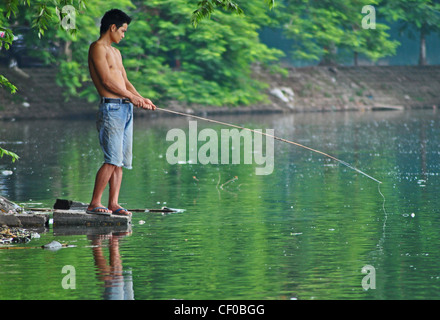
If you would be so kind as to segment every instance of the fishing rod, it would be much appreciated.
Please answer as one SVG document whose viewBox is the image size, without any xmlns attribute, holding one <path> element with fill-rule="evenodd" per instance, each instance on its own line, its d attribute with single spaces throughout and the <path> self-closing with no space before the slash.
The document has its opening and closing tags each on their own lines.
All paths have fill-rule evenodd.
<svg viewBox="0 0 440 320">
<path fill-rule="evenodd" d="M 346 162 L 326 153 L 312 148 L 293 141 L 288 140 L 271 134 L 265 133 L 261 131 L 257 131 L 252 129 L 237 125 L 220 121 L 199 116 L 185 113 L 168 109 L 156 107 L 156 109 L 162 111 L 182 116 L 190 117 L 201 120 L 214 123 L 249 131 L 263 135 L 274 139 L 280 141 L 288 143 L 308 150 L 317 153 L 334 160 L 351 169 L 378 183 L 381 184 L 382 182 L 375 178 L 369 175 L 357 168 L 351 165 Z"/>
</svg>

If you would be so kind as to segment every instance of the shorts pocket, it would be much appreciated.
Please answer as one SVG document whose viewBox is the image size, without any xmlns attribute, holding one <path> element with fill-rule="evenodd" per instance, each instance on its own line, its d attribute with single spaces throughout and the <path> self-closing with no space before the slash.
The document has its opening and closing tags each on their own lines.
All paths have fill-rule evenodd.
<svg viewBox="0 0 440 320">
<path fill-rule="evenodd" d="M 113 112 L 111 111 L 116 111 L 120 110 L 121 106 L 121 104 L 108 104 L 108 111 Z"/>
<path fill-rule="evenodd" d="M 106 121 L 106 125 L 110 131 L 117 130 L 124 128 L 125 124 L 125 113 L 122 105 L 120 104 L 108 104 L 107 109 Z"/>
</svg>

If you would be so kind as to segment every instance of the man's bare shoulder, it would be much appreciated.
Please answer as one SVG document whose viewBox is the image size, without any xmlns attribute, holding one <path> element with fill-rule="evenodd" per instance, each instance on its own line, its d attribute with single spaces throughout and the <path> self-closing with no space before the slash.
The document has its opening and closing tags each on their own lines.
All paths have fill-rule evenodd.
<svg viewBox="0 0 440 320">
<path fill-rule="evenodd" d="M 93 54 L 96 53 L 102 53 L 107 51 L 107 50 L 106 46 L 97 40 L 98 41 L 92 42 L 89 48 L 89 53 Z"/>
</svg>

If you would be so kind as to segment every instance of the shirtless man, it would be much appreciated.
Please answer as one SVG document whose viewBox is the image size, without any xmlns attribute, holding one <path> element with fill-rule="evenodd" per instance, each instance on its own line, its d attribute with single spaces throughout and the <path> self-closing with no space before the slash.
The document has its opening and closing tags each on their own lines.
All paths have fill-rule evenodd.
<svg viewBox="0 0 440 320">
<path fill-rule="evenodd" d="M 127 78 L 126 72 L 123 66 L 120 51 L 112 46 L 113 42 L 118 44 L 124 37 L 132 18 L 116 8 L 105 13 L 101 21 L 100 38 L 90 45 L 88 60 L 90 74 L 94 84 L 101 98 L 97 119 L 100 144 L 104 153 L 104 162 L 97 174 L 92 199 L 86 211 L 87 213 L 108 215 L 112 214 L 127 215 L 132 214 L 118 204 L 119 193 L 122 180 L 122 166 L 131 170 L 132 152 L 133 106 L 154 111 L 157 107 L 148 99 L 141 96 Z M 101 202 L 102 195 L 107 184 L 109 184 L 109 198 L 107 207 L 103 206 Z"/>
</svg>

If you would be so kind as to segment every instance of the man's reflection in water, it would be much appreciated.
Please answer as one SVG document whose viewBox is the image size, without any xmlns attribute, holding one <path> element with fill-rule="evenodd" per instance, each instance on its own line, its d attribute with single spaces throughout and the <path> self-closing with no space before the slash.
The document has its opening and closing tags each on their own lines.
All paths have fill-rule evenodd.
<svg viewBox="0 0 440 320">
<path fill-rule="evenodd" d="M 95 263 L 98 269 L 98 278 L 104 282 L 104 300 L 134 300 L 133 285 L 131 271 L 124 271 L 122 267 L 122 262 L 119 250 L 119 240 L 129 234 L 129 232 L 115 232 L 107 235 L 94 235 L 88 236 L 92 243 L 93 252 Z M 103 242 L 107 240 L 108 241 L 109 253 L 109 262 L 108 264 L 103 252 Z"/>
</svg>

